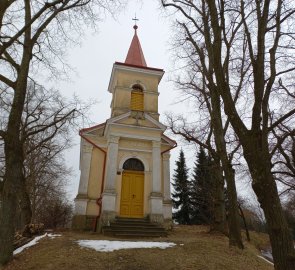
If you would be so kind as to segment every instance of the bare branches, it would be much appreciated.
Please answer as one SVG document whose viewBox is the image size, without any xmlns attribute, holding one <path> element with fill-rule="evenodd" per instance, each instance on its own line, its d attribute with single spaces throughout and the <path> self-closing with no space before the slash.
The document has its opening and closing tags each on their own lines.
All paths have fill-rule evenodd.
<svg viewBox="0 0 295 270">
<path fill-rule="evenodd" d="M 276 75 L 276 53 L 278 46 L 281 33 L 281 25 L 280 21 L 281 15 L 281 7 L 282 3 L 281 0 L 279 0 L 277 6 L 276 25 L 276 29 L 274 41 L 272 46 L 269 51 L 270 55 L 270 77 L 267 83 L 262 103 L 263 126 L 263 130 L 267 133 L 268 125 L 268 111 L 269 98 L 271 91 L 272 88 L 275 81 Z"/>
<path fill-rule="evenodd" d="M 0 128 L 6 131 L 0 135 L 4 138 L 5 148 L 5 180 L 7 184 L 3 186 L 0 220 L 0 266 L 11 258 L 14 229 L 17 195 L 26 193 L 24 169 L 25 164 L 24 145 L 34 142 L 34 147 L 31 147 L 30 154 L 39 148 L 53 147 L 57 144 L 49 144 L 61 134 L 66 135 L 70 132 L 66 130 L 79 114 L 74 106 L 67 106 L 66 102 L 60 102 L 49 108 L 43 101 L 34 103 L 34 98 L 38 97 L 37 92 L 26 101 L 29 77 L 37 77 L 41 65 L 54 74 L 65 74 L 63 56 L 66 52 L 66 43 L 76 38 L 69 39 L 69 35 L 64 35 L 62 29 L 67 28 L 72 34 L 76 34 L 77 41 L 83 31 L 83 25 L 93 25 L 101 12 L 109 7 L 120 5 L 120 1 L 114 1 L 100 0 L 96 1 L 84 0 L 50 0 L 46 1 L 30 0 L 1 0 L 0 5 L 0 64 L 2 68 L 0 72 L 0 83 L 6 91 L 13 89 L 14 91 L 11 96 L 1 102 L 6 108 L 1 110 L 4 114 Z M 59 73 L 56 60 L 60 61 L 62 67 Z M 24 110 L 29 110 L 28 114 L 24 116 Z M 0 98 L 7 98 L 2 94 Z M 28 209 L 31 206 L 27 202 Z M 30 216 L 26 220 L 30 220 Z"/>
<path fill-rule="evenodd" d="M 168 122 L 169 128 L 175 135 L 179 135 L 183 137 L 186 141 L 190 142 L 194 142 L 203 147 L 206 149 L 211 149 L 210 145 L 204 143 L 197 137 L 201 137 L 202 136 L 197 136 L 196 132 L 197 131 L 192 128 L 193 129 L 189 129 L 190 127 L 190 125 L 186 123 L 186 120 L 182 117 L 181 116 L 177 117 L 176 118 L 171 115 L 166 115 L 166 118 Z"/>
<path fill-rule="evenodd" d="M 222 155 L 225 151 L 221 149 L 220 123 L 216 119 L 216 115 L 220 115 L 219 110 L 223 111 L 227 116 L 228 121 L 225 125 L 232 127 L 239 142 L 243 148 L 244 157 L 247 162 L 252 179 L 252 186 L 263 209 L 268 224 L 273 250 L 275 265 L 278 269 L 294 269 L 294 262 L 288 259 L 288 254 L 294 254 L 293 242 L 286 229 L 276 185 L 276 178 L 271 171 L 291 173 L 291 151 L 289 146 L 294 137 L 294 117 L 295 61 L 295 29 L 294 25 L 295 13 L 295 6 L 293 1 L 272 1 L 268 0 L 260 1 L 242 0 L 238 1 L 208 0 L 192 1 L 202 12 L 197 12 L 183 4 L 184 1 L 161 1 L 164 6 L 178 11 L 177 20 L 181 22 L 182 30 L 182 44 L 186 51 L 186 56 L 190 55 L 193 60 L 189 63 L 197 68 L 191 70 L 197 71 L 195 77 L 199 82 L 204 75 L 206 86 L 210 92 L 211 111 L 210 116 L 216 133 L 216 126 L 219 130 L 214 136 L 214 141 L 219 142 L 218 153 Z M 226 162 L 229 158 L 223 156 L 222 160 L 224 172 L 228 167 Z M 284 241 L 284 255 L 280 245 Z M 232 136 L 229 141 L 234 141 L 236 136 Z M 286 184 L 285 178 L 279 180 Z M 219 105 L 219 97 L 223 101 Z"/>
<path fill-rule="evenodd" d="M 295 109 L 292 110 L 285 114 L 277 120 L 269 127 L 269 131 L 272 130 L 284 121 L 295 114 Z"/>
</svg>

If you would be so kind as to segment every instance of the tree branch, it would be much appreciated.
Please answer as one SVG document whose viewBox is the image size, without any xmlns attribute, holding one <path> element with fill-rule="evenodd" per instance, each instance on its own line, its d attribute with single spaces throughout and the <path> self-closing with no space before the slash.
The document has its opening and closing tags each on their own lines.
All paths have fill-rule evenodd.
<svg viewBox="0 0 295 270">
<path fill-rule="evenodd" d="M 287 113 L 285 114 L 271 125 L 268 129 L 268 131 L 271 131 L 272 130 L 288 118 L 294 115 L 295 113 L 295 108 L 293 109 Z"/>
<path fill-rule="evenodd" d="M 0 81 L 1 81 L 10 87 L 14 89 L 15 87 L 16 83 L 12 81 L 6 77 L 4 75 L 0 74 Z"/>
</svg>

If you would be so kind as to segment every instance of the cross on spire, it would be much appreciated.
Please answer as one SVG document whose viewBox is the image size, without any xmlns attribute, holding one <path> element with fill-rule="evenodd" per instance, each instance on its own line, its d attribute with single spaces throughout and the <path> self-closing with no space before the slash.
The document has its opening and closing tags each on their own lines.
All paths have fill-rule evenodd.
<svg viewBox="0 0 295 270">
<path fill-rule="evenodd" d="M 136 17 L 136 13 L 135 12 L 135 17 L 131 19 L 135 21 L 135 26 L 137 26 L 137 21 L 138 21 L 140 20 Z"/>
<path fill-rule="evenodd" d="M 134 32 L 135 30 L 134 35 L 129 49 L 128 52 L 125 62 L 127 64 L 135 65 L 136 66 L 147 67 L 145 59 L 143 53 L 138 36 L 137 35 L 137 31 L 138 27 L 137 24 L 136 24 L 139 19 L 136 17 L 136 13 L 134 18 L 131 19 L 135 21 L 135 25 L 133 26 Z"/>
</svg>

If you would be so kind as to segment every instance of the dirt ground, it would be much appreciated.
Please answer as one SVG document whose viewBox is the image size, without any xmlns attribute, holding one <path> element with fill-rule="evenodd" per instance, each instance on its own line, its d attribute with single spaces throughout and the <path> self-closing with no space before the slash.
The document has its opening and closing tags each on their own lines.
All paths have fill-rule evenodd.
<svg viewBox="0 0 295 270">
<path fill-rule="evenodd" d="M 167 238 L 143 239 L 123 239 L 126 240 L 167 241 L 176 243 L 176 246 L 164 250 L 156 248 L 150 249 L 134 249 L 122 250 L 111 252 L 98 252 L 94 250 L 80 247 L 75 240 L 89 239 L 119 240 L 113 238 L 91 233 L 63 232 L 61 237 L 53 238 L 55 239 L 44 238 L 36 245 L 15 256 L 12 262 L 10 262 L 3 270 L 91 270 L 144 270 L 157 269 L 164 270 L 169 269 L 220 270 L 226 269 L 231 270 L 274 270 L 273 266 L 261 259 L 257 257 L 258 251 L 253 244 L 245 243 L 246 247 L 243 251 L 233 248 L 228 248 L 228 239 L 224 236 L 216 234 L 209 234 L 206 227 L 198 226 L 176 226 Z M 268 238 L 260 237 L 258 242 L 258 235 L 253 235 L 253 242 L 262 245 L 266 244 Z"/>
</svg>

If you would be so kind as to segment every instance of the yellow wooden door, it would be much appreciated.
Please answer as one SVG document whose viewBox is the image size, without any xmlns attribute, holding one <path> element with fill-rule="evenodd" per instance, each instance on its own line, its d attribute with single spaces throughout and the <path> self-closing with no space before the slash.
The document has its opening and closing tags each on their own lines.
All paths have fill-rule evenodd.
<svg viewBox="0 0 295 270">
<path fill-rule="evenodd" d="M 120 216 L 125 217 L 140 218 L 144 215 L 143 211 L 144 189 L 144 174 L 139 172 L 123 172 L 122 178 L 121 199 L 120 212 Z"/>
</svg>

